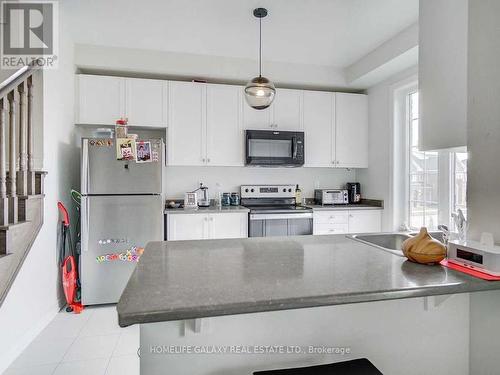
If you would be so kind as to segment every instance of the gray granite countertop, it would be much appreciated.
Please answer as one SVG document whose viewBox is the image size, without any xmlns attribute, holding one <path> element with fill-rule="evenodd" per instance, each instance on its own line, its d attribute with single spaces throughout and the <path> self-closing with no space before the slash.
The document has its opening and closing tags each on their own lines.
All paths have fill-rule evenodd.
<svg viewBox="0 0 500 375">
<path fill-rule="evenodd" d="M 164 210 L 165 214 L 189 214 L 224 213 L 245 212 L 249 212 L 248 208 L 241 206 L 223 206 L 221 207 L 211 206 L 209 207 L 200 207 L 196 209 L 192 209 L 176 208 L 175 209 L 167 208 Z"/>
<path fill-rule="evenodd" d="M 134 324 L 290 309 L 404 298 L 500 289 L 500 282 L 488 282 L 439 266 L 428 266 L 411 263 L 403 258 L 339 235 L 326 236 L 304 236 L 192 241 L 149 242 L 117 305 L 119 324 L 123 327 Z"/>
<path fill-rule="evenodd" d="M 346 210 L 382 210 L 383 208 L 384 207 L 370 205 L 368 204 L 347 204 L 339 205 L 341 204 L 337 205 L 307 205 L 307 207 L 309 207 L 313 209 L 313 211 L 325 211 Z"/>
</svg>

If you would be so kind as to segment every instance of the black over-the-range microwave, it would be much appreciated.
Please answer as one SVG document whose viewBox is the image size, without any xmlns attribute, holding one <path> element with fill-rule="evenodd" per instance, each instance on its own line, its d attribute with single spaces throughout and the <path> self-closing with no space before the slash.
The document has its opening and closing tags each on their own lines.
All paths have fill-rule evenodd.
<svg viewBox="0 0 500 375">
<path fill-rule="evenodd" d="M 304 132 L 283 131 L 273 130 L 246 130 L 246 165 L 250 166 L 283 167 L 298 167 L 304 165 Z"/>
</svg>

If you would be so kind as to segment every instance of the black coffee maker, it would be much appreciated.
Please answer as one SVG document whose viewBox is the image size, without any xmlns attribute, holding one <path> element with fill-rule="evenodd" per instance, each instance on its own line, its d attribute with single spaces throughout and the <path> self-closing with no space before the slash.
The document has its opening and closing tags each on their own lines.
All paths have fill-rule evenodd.
<svg viewBox="0 0 500 375">
<path fill-rule="evenodd" d="M 361 202 L 361 198 L 360 183 L 356 182 L 350 182 L 346 184 L 346 188 L 348 191 L 348 198 L 349 204 L 354 204 L 359 203 Z"/>
</svg>

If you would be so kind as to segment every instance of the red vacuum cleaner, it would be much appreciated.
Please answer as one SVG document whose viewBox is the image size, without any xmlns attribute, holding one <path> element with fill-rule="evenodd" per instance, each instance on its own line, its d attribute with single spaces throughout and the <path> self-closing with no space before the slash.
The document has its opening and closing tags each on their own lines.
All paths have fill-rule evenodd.
<svg viewBox="0 0 500 375">
<path fill-rule="evenodd" d="M 81 303 L 77 301 L 78 279 L 77 264 L 71 238 L 69 213 L 62 202 L 58 202 L 57 205 L 62 216 L 61 227 L 61 233 L 59 262 L 62 272 L 62 284 L 67 304 L 66 311 L 69 312 L 80 313 L 83 309 Z"/>
</svg>

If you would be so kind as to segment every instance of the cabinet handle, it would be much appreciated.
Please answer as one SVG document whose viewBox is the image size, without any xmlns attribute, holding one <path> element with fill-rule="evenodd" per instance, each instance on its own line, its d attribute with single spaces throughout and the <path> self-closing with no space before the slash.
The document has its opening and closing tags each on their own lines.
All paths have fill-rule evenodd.
<svg viewBox="0 0 500 375">
<path fill-rule="evenodd" d="M 210 158 L 209 159 L 208 157 L 207 162 L 210 163 Z"/>
</svg>

